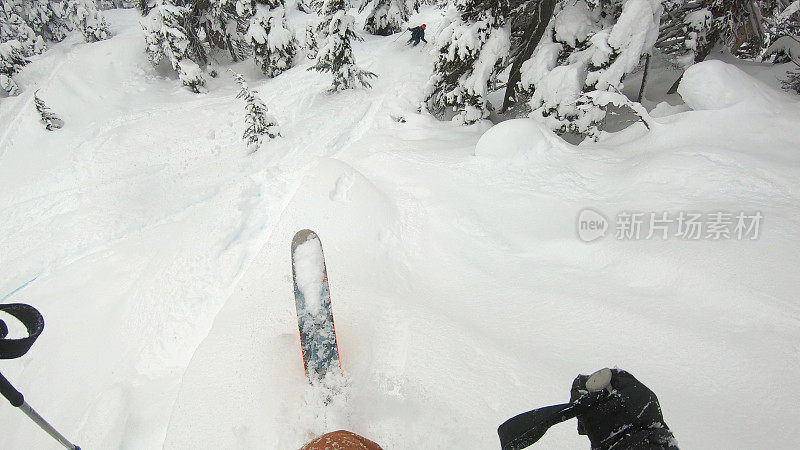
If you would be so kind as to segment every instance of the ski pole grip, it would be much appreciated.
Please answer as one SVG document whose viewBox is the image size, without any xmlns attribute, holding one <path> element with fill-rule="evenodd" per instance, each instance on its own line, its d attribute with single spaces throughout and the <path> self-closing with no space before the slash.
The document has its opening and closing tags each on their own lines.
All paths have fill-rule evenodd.
<svg viewBox="0 0 800 450">
<path fill-rule="evenodd" d="M 594 373 L 586 380 L 585 385 L 586 389 L 590 392 L 594 392 L 606 389 L 610 393 L 613 389 L 611 384 L 612 376 L 612 371 L 608 368 L 598 370 Z"/>
<path fill-rule="evenodd" d="M 23 394 L 16 390 L 6 378 L 0 372 L 0 393 L 10 402 L 12 406 L 16 407 L 20 407 L 24 402 L 24 398 Z"/>
</svg>

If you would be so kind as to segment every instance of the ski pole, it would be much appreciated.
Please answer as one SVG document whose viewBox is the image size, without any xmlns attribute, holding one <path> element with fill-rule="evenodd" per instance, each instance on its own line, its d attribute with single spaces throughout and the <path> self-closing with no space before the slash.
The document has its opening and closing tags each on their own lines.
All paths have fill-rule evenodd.
<svg viewBox="0 0 800 450">
<path fill-rule="evenodd" d="M 0 359 L 12 359 L 24 356 L 44 329 L 44 320 L 41 314 L 34 307 L 24 304 L 1 304 L 0 310 L 12 316 L 21 322 L 27 330 L 28 336 L 16 339 L 7 338 L 8 328 L 4 322 L 0 319 Z M 0 372 L 0 394 L 8 400 L 12 406 L 18 408 L 40 427 L 67 449 L 74 450 L 81 450 L 78 446 L 73 444 L 62 435 L 29 405 L 25 402 L 23 394 L 16 390 L 6 378 Z"/>
<path fill-rule="evenodd" d="M 520 450 L 528 447 L 538 441 L 547 431 L 550 427 L 580 415 L 599 402 L 607 398 L 612 389 L 611 382 L 612 375 L 610 369 L 606 368 L 598 371 L 591 375 L 585 384 L 588 392 L 573 402 L 540 408 L 520 414 L 508 420 L 499 426 L 498 431 L 502 450 Z"/>
<path fill-rule="evenodd" d="M 404 35 L 406 31 L 409 31 L 407 30 L 404 31 L 397 36 L 393 41 L 394 42 L 396 42 L 400 37 Z"/>
<path fill-rule="evenodd" d="M 79 446 L 73 444 L 61 434 L 30 406 L 25 402 L 23 394 L 16 390 L 6 378 L 0 372 L 0 392 L 13 406 L 18 408 L 40 427 L 67 449 L 74 450 L 80 450 Z"/>
</svg>

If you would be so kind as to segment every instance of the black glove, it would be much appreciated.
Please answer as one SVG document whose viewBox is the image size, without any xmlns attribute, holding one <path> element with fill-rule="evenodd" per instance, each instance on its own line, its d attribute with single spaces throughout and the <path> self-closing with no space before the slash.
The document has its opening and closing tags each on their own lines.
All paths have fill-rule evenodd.
<svg viewBox="0 0 800 450">
<path fill-rule="evenodd" d="M 678 450 L 677 444 L 670 430 L 664 422 L 658 399 L 654 393 L 625 370 L 611 369 L 612 374 L 610 388 L 611 392 L 599 401 L 587 407 L 585 411 L 578 415 L 578 433 L 589 437 L 592 449 L 603 450 L 613 449 L 660 450 Z M 580 403 L 582 397 L 587 396 L 586 383 L 589 375 L 580 375 L 573 381 L 570 401 Z"/>
</svg>

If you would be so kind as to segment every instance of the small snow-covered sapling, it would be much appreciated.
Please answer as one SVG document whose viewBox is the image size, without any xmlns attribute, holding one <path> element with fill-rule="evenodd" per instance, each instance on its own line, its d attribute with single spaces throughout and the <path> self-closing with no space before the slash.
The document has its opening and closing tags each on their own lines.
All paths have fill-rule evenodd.
<svg viewBox="0 0 800 450">
<path fill-rule="evenodd" d="M 51 131 L 62 128 L 64 124 L 64 121 L 54 113 L 51 110 L 38 95 L 38 89 L 34 94 L 34 100 L 35 106 L 40 115 L 41 120 L 47 130 Z"/>
</svg>

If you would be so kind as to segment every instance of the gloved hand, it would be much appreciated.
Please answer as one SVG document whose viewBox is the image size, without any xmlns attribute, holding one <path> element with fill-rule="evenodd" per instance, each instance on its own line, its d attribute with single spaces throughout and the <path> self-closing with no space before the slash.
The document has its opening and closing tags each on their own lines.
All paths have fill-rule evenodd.
<svg viewBox="0 0 800 450">
<path fill-rule="evenodd" d="M 586 410 L 578 415 L 578 433 L 589 437 L 593 449 L 605 450 L 610 449 L 651 449 L 678 450 L 677 444 L 670 430 L 664 422 L 658 399 L 652 391 L 626 371 L 617 369 L 611 369 L 610 393 L 592 405 L 587 406 Z M 589 375 L 579 375 L 573 382 L 570 401 L 575 402 L 587 395 L 586 382 Z"/>
</svg>

